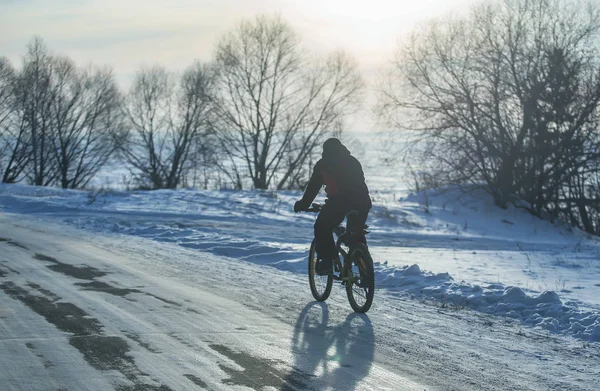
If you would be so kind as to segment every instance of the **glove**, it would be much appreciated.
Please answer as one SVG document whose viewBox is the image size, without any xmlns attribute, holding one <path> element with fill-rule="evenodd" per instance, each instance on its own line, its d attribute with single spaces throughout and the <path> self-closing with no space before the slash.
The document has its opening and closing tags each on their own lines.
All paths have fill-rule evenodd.
<svg viewBox="0 0 600 391">
<path fill-rule="evenodd" d="M 305 210 L 305 208 L 301 200 L 299 201 L 297 201 L 294 205 L 294 212 L 297 213 L 301 211 Z"/>
</svg>

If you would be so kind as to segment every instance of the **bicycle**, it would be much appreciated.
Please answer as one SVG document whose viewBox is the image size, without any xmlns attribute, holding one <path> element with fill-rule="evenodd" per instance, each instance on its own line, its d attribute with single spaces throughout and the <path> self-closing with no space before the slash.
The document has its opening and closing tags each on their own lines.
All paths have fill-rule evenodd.
<svg viewBox="0 0 600 391">
<path fill-rule="evenodd" d="M 342 255 L 342 260 L 336 259 L 334 263 L 334 273 L 327 275 L 317 275 L 315 271 L 317 260 L 314 238 L 311 244 L 309 255 L 308 269 L 310 289 L 315 300 L 323 303 L 330 295 L 334 280 L 339 281 L 345 286 L 348 300 L 353 310 L 359 313 L 365 313 L 370 309 L 373 300 L 375 287 L 373 261 L 366 245 L 358 240 L 359 237 L 368 234 L 367 225 L 356 227 L 352 219 L 359 214 L 355 211 L 351 211 L 346 216 L 346 227 L 341 224 L 333 231 L 336 237 L 336 246 L 338 253 Z M 306 212 L 319 213 L 323 205 L 313 204 Z"/>
</svg>

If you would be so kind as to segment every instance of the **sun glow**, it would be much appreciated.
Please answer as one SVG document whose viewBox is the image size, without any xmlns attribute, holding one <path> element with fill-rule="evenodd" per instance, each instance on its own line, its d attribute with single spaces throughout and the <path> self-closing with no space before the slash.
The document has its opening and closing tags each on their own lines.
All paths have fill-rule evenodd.
<svg viewBox="0 0 600 391">
<path fill-rule="evenodd" d="M 405 0 L 371 0 L 367 1 L 345 0 L 307 0 L 300 2 L 288 0 L 281 6 L 281 14 L 298 29 L 305 41 L 312 47 L 327 50 L 342 48 L 356 56 L 364 67 L 369 68 L 390 58 L 400 36 L 412 30 L 417 24 L 432 18 L 441 16 L 451 11 L 456 13 L 463 10 L 475 0 L 423 0 L 419 1 Z"/>
<path fill-rule="evenodd" d="M 367 83 L 375 80 L 379 71 L 393 56 L 399 37 L 413 29 L 418 23 L 451 11 L 460 11 L 476 0 L 302 0 L 175 0 L 168 2 L 160 0 L 88 0 L 82 3 L 69 0 L 30 0 L 25 2 L 0 3 L 0 55 L 5 56 L 16 65 L 20 63 L 28 42 L 36 35 L 41 36 L 52 51 L 67 55 L 78 63 L 111 66 L 120 84 L 127 87 L 134 73 L 140 66 L 160 64 L 174 71 L 180 71 L 196 60 L 209 61 L 212 57 L 215 44 L 222 35 L 242 19 L 251 19 L 260 14 L 278 14 L 297 31 L 305 48 L 316 55 L 326 54 L 333 50 L 343 49 L 356 58 Z"/>
</svg>

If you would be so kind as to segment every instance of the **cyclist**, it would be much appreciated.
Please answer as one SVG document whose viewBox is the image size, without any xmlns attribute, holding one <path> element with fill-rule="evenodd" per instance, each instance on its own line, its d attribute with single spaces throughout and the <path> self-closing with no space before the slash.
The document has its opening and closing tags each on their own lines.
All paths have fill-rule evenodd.
<svg viewBox="0 0 600 391">
<path fill-rule="evenodd" d="M 304 211 L 309 208 L 322 186 L 326 186 L 327 199 L 318 216 L 314 226 L 315 244 L 318 262 L 314 271 L 320 275 L 327 275 L 332 273 L 334 260 L 339 259 L 332 232 L 344 219 L 347 213 L 353 210 L 357 211 L 358 215 L 354 222 L 361 230 L 365 223 L 372 204 L 361 164 L 337 138 L 330 138 L 323 143 L 322 158 L 315 165 L 302 199 L 296 202 L 294 206 L 294 212 Z M 366 244 L 364 236 L 360 240 Z"/>
</svg>

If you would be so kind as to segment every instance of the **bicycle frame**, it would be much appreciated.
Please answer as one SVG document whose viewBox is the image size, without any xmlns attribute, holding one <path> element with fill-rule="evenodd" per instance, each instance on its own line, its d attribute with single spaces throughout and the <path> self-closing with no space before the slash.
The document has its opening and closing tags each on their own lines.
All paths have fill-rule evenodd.
<svg viewBox="0 0 600 391">
<path fill-rule="evenodd" d="M 335 258 L 333 273 L 328 273 L 324 281 L 321 277 L 317 285 L 315 269 L 317 264 L 314 239 L 311 245 L 308 265 L 309 283 L 313 297 L 318 301 L 326 301 L 331 291 L 333 281 L 340 281 L 344 285 L 349 302 L 354 311 L 361 313 L 368 311 L 372 304 L 375 286 L 373 262 L 363 237 L 368 233 L 366 225 L 360 226 L 365 223 L 360 218 L 359 212 L 352 211 L 345 216 L 346 224 L 341 223 L 333 229 L 336 250 L 340 257 Z M 321 211 L 321 204 L 314 204 L 305 211 L 317 213 Z"/>
<path fill-rule="evenodd" d="M 352 281 L 346 276 L 342 274 L 346 267 L 351 267 L 351 262 L 350 255 L 352 243 L 351 240 L 360 235 L 365 235 L 369 233 L 366 229 L 369 226 L 365 226 L 360 234 L 356 232 L 347 230 L 348 221 L 356 212 L 352 211 L 347 214 L 345 221 L 347 221 L 346 225 L 341 224 L 334 229 L 333 233 L 337 237 L 336 244 L 336 251 L 342 256 L 343 262 L 339 259 L 336 260 L 334 266 L 340 274 L 339 275 L 333 274 L 332 276 L 334 280 L 342 281 L 344 283 L 351 282 L 355 282 L 356 278 Z M 315 212 L 319 212 L 322 206 L 314 203 L 309 211 Z M 344 246 L 348 246 L 348 251 L 343 247 Z"/>
</svg>

